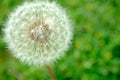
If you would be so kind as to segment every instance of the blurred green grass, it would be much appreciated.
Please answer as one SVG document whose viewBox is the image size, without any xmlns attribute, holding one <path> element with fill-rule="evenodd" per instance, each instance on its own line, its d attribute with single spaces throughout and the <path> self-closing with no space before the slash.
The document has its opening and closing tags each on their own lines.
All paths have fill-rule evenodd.
<svg viewBox="0 0 120 80">
<path fill-rule="evenodd" d="M 120 80 L 120 0 L 57 0 L 57 2 L 67 10 L 70 16 L 73 23 L 74 34 L 71 48 L 66 54 L 66 56 L 61 58 L 55 65 L 51 65 L 54 72 L 55 73 L 58 80 Z M 7 18 L 8 14 L 18 5 L 22 3 L 22 0 L 1 0 L 0 3 L 0 80 L 50 80 L 49 74 L 47 72 L 46 68 L 42 67 L 40 67 L 40 69 L 36 68 L 33 66 L 29 66 L 20 62 L 12 56 L 7 48 L 6 44 L 2 41 L 3 35 L 2 30 L 4 23 Z"/>
</svg>

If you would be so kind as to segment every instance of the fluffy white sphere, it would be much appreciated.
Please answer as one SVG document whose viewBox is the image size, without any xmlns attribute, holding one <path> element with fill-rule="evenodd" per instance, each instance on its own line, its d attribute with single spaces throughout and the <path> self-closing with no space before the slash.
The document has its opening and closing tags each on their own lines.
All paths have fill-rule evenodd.
<svg viewBox="0 0 120 80">
<path fill-rule="evenodd" d="M 69 19 L 66 14 L 65 10 L 59 6 L 59 5 L 54 2 L 44 1 L 35 1 L 31 2 L 26 2 L 23 4 L 19 6 L 10 14 L 8 19 L 5 25 L 4 32 L 5 33 L 4 38 L 5 42 L 7 42 L 9 48 L 14 56 L 24 62 L 31 65 L 41 65 L 48 64 L 57 60 L 61 56 L 62 56 L 69 47 L 69 45 L 71 42 L 72 37 L 72 33 L 71 24 Z"/>
</svg>

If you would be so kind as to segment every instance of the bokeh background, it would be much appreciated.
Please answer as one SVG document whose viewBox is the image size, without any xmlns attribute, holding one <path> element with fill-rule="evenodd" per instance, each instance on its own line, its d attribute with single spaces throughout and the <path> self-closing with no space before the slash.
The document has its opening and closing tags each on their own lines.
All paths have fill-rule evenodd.
<svg viewBox="0 0 120 80">
<path fill-rule="evenodd" d="M 68 15 L 70 16 L 73 23 L 73 32 L 74 34 L 71 47 L 69 51 L 66 54 L 66 55 L 59 60 L 55 64 L 51 66 L 58 80 L 120 80 L 120 0 L 56 0 L 58 3 L 68 11 Z M 21 4 L 24 1 L 20 0 L 0 0 L 0 80 L 51 80 L 51 79 L 46 68 L 47 67 L 43 67 L 37 68 L 33 66 L 29 66 L 20 62 L 10 54 L 10 51 L 5 47 L 7 47 L 5 43 L 2 41 L 3 37 L 2 28 L 4 28 L 3 24 L 6 20 L 8 15 L 16 6 Z"/>
</svg>

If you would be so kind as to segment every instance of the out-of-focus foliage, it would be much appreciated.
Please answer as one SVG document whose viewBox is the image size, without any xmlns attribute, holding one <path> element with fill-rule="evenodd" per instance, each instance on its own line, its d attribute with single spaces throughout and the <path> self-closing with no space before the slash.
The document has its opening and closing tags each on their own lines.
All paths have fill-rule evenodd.
<svg viewBox="0 0 120 80">
<path fill-rule="evenodd" d="M 68 11 L 68 16 L 69 14 L 73 23 L 73 29 L 74 34 L 71 49 L 66 53 L 65 57 L 61 58 L 58 62 L 53 65 L 51 65 L 54 72 L 58 80 L 120 80 L 120 0 L 57 0 L 58 3 L 62 6 Z M 6 19 L 7 19 L 7 15 L 18 5 L 23 2 L 20 0 L 1 0 L 0 3 L 0 80 L 51 80 L 47 71 L 45 67 L 40 67 L 39 69 L 33 66 L 29 66 L 20 62 L 12 56 L 8 50 L 6 48 L 6 44 L 2 41 L 3 35 L 1 30 L 4 26 L 3 25 Z"/>
</svg>

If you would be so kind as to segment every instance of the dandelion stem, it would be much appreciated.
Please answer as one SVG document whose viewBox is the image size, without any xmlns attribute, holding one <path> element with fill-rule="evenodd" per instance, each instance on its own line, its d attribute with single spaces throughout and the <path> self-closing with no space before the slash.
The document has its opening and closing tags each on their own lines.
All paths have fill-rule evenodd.
<svg viewBox="0 0 120 80">
<path fill-rule="evenodd" d="M 46 65 L 46 67 L 52 79 L 52 80 L 56 80 L 56 78 L 52 70 L 49 65 Z"/>
</svg>

